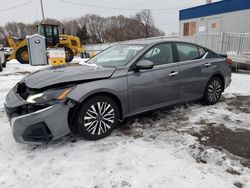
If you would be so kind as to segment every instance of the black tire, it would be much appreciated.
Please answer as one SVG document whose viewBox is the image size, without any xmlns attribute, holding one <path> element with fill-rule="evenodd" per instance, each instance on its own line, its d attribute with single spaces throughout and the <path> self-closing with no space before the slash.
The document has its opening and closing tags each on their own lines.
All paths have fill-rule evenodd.
<svg viewBox="0 0 250 188">
<path fill-rule="evenodd" d="M 211 78 L 208 83 L 205 90 L 203 100 L 202 98 L 202 103 L 206 105 L 213 105 L 217 103 L 220 99 L 221 95 L 223 91 L 223 82 L 221 78 L 216 76 L 212 78 Z"/>
<path fill-rule="evenodd" d="M 6 68 L 6 62 L 9 60 L 7 60 L 10 55 L 5 55 L 5 60 L 2 65 L 2 68 Z"/>
<path fill-rule="evenodd" d="M 96 96 L 87 100 L 80 108 L 75 118 L 75 123 L 77 130 L 77 132 L 85 138 L 89 140 L 96 140 L 101 139 L 109 135 L 116 127 L 118 123 L 119 115 L 119 109 L 116 103 L 112 98 L 105 96 Z"/>
<path fill-rule="evenodd" d="M 2 68 L 6 68 L 6 61 L 2 64 Z"/>
<path fill-rule="evenodd" d="M 2 67 L 2 68 L 6 68 L 6 62 L 7 61 L 3 62 Z"/>
<path fill-rule="evenodd" d="M 27 46 L 22 46 L 24 47 L 19 48 L 16 53 L 16 59 L 22 64 L 29 64 L 29 58 L 26 58 L 26 59 L 22 56 L 25 56 L 22 54 L 27 53 L 28 55 L 28 50 Z"/>
<path fill-rule="evenodd" d="M 73 52 L 70 48 L 66 47 L 65 48 L 65 54 L 66 52 L 65 56 L 66 54 L 65 61 L 67 62 L 71 62 L 72 61 L 74 57 L 74 53 Z"/>
</svg>

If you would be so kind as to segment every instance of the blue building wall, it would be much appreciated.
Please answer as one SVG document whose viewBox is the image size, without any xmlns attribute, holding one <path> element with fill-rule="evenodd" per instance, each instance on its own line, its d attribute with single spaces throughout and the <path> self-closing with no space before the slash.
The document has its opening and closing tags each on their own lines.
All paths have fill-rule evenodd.
<svg viewBox="0 0 250 188">
<path fill-rule="evenodd" d="M 209 16 L 219 14 L 237 11 L 242 10 L 250 9 L 250 0 L 225 0 L 221 1 L 209 4 L 199 6 L 191 8 L 180 10 L 179 19 L 180 20 L 184 20 L 196 18 Z"/>
</svg>

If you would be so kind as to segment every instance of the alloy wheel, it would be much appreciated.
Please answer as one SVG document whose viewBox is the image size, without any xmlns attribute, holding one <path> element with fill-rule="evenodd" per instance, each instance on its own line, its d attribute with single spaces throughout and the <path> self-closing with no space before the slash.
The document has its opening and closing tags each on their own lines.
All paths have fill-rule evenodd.
<svg viewBox="0 0 250 188">
<path fill-rule="evenodd" d="M 218 101 L 221 95 L 222 90 L 222 86 L 220 81 L 216 79 L 215 79 L 209 84 L 208 89 L 208 98 L 211 102 L 215 102 Z"/>
<path fill-rule="evenodd" d="M 86 131 L 90 133 L 92 135 L 100 135 L 104 134 L 111 128 L 114 123 L 115 119 L 115 111 L 111 105 L 112 104 L 110 104 L 106 102 L 97 102 L 89 107 L 84 117 L 84 125 L 86 129 Z"/>
</svg>

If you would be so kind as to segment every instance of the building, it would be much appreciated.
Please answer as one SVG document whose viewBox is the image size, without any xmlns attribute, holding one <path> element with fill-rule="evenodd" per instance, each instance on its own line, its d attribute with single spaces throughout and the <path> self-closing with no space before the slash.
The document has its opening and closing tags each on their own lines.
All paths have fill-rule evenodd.
<svg viewBox="0 0 250 188">
<path fill-rule="evenodd" d="M 250 0 L 225 0 L 217 2 L 211 3 L 207 0 L 207 4 L 199 6 L 186 9 L 180 10 L 179 17 L 179 32 L 181 37 L 186 36 L 192 36 L 196 34 L 216 33 L 225 32 L 246 33 L 250 33 Z"/>
</svg>

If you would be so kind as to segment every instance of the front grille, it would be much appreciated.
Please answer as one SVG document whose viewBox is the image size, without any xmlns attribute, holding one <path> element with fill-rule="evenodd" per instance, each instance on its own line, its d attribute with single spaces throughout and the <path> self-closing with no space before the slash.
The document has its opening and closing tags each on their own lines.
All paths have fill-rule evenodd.
<svg viewBox="0 0 250 188">
<path fill-rule="evenodd" d="M 22 106 L 20 107 L 16 107 L 12 108 L 8 107 L 5 103 L 4 105 L 5 111 L 7 115 L 8 119 L 12 119 L 11 118 L 19 116 L 25 114 L 25 109 L 24 111 Z"/>
<path fill-rule="evenodd" d="M 5 104 L 4 103 L 4 107 L 8 118 L 11 119 L 11 118 L 23 115 L 30 113 L 35 112 L 37 111 L 45 108 L 49 106 L 47 105 L 41 105 L 31 104 L 27 104 L 22 106 L 11 108 L 9 107 Z"/>
</svg>

